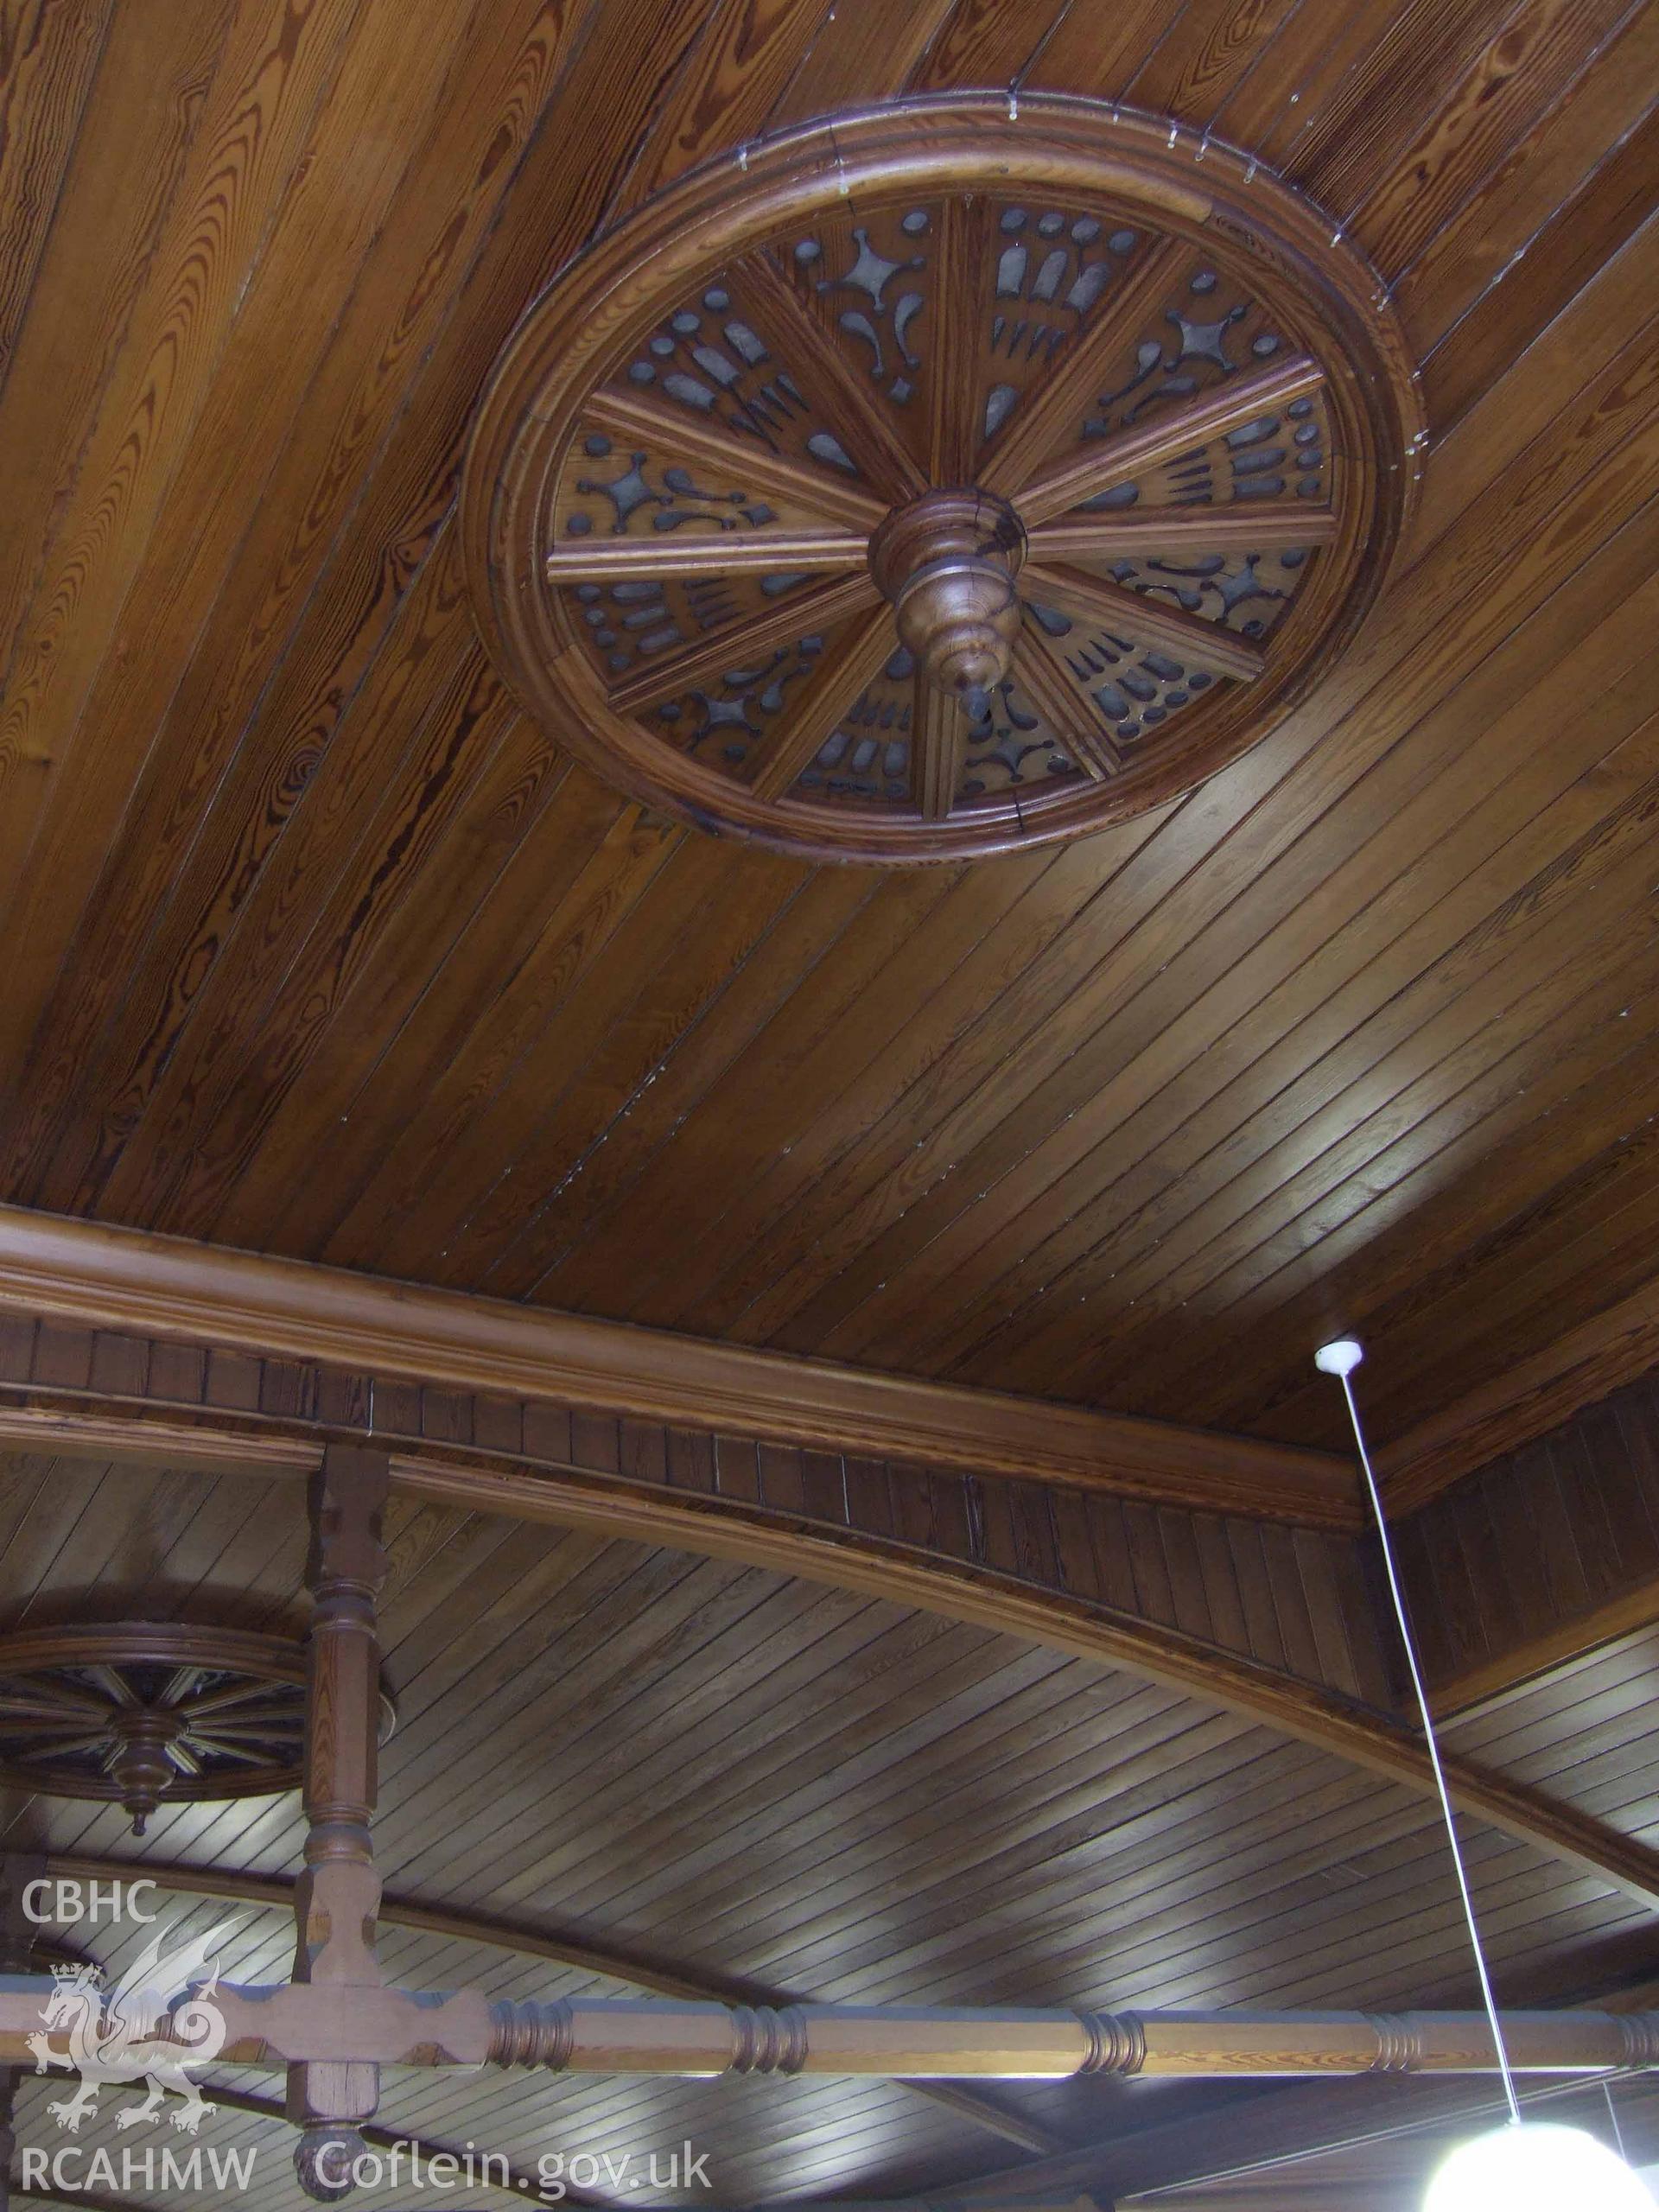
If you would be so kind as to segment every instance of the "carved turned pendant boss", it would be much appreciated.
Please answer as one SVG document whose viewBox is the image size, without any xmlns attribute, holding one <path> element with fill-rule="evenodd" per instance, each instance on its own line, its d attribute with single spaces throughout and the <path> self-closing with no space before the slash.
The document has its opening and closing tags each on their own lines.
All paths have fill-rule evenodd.
<svg viewBox="0 0 1659 2212">
<path fill-rule="evenodd" d="M 920 102 L 799 130 L 704 168 L 651 203 L 570 266 L 525 318 L 501 361 L 475 427 L 462 495 L 467 556 L 486 640 L 518 693 L 576 754 L 624 790 L 703 826 L 817 858 L 885 862 L 950 860 L 1079 835 L 1188 790 L 1264 734 L 1344 647 L 1378 588 L 1409 504 L 1422 440 L 1414 377 L 1377 280 L 1324 217 L 1246 157 L 1154 119 L 1072 99 L 966 96 Z"/>
<path fill-rule="evenodd" d="M 122 1802 L 140 1836 L 149 1815 L 163 1804 L 223 1800 L 296 1789 L 302 1780 L 308 1674 L 305 1646 L 280 1637 L 179 1622 L 116 1622 L 22 1629 L 0 1637 L 0 1783 L 25 1792 Z M 379 1741 L 388 1738 L 396 1717 L 391 1700 L 381 1694 Z"/>
</svg>

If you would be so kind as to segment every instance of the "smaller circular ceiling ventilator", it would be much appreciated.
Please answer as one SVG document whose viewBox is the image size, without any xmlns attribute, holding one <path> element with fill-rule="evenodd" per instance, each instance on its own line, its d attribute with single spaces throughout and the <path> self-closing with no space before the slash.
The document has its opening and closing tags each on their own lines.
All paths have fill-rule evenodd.
<svg viewBox="0 0 1659 2212">
<path fill-rule="evenodd" d="M 49 1796 L 120 1802 L 142 1836 L 149 1815 L 165 1803 L 220 1800 L 298 1789 L 302 1776 L 307 1670 L 304 1645 L 278 1637 L 181 1623 L 112 1623 L 27 1629 L 0 1636 L 0 1783 Z M 390 1734 L 395 1709 L 382 1694 L 381 1738 Z"/>
<path fill-rule="evenodd" d="M 821 859 L 945 861 L 1083 833 L 1188 790 L 1262 734 L 1344 647 L 1379 585 L 1408 507 L 1422 435 L 1412 374 L 1376 280 L 1323 216 L 1246 157 L 1152 118 L 1074 100 L 969 96 L 916 102 L 796 131 L 696 171 L 571 264 L 526 317 L 504 354 L 474 430 L 462 493 L 467 556 L 486 640 L 518 692 L 570 749 L 624 790 L 697 823 Z"/>
</svg>

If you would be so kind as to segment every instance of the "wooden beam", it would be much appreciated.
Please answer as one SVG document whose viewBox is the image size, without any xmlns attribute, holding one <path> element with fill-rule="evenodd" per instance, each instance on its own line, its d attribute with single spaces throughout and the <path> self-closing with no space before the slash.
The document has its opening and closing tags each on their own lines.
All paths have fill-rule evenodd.
<svg viewBox="0 0 1659 2212">
<path fill-rule="evenodd" d="M 810 631 L 827 631 L 880 602 L 875 585 L 867 570 L 836 577 L 779 600 L 764 613 L 745 612 L 711 629 L 679 652 L 647 661 L 620 678 L 608 693 L 609 703 L 619 714 L 634 715 L 691 690 L 730 669 L 758 664 L 776 648 L 792 645 Z"/>
<path fill-rule="evenodd" d="M 1376 1456 L 1378 1472 L 1389 1505 L 1398 1512 L 1413 1511 L 1466 1473 L 1551 1429 L 1578 1410 L 1659 1365 L 1659 1276 L 1503 1374 L 1484 1381 L 1452 1404 L 1384 1446 Z"/>
<path fill-rule="evenodd" d="M 950 814 L 960 782 L 969 728 L 962 700 L 942 692 L 918 666 L 913 678 L 910 769 L 912 794 L 921 813 L 931 820 L 944 820 Z"/>
<path fill-rule="evenodd" d="M 783 1442 L 1110 1489 L 1151 1500 L 1337 1525 L 1356 1524 L 1352 1470 L 1338 1457 L 1067 1405 L 875 1372 L 377 1278 L 10 1207 L 0 1207 L 0 1310 L 232 1348 L 467 1389 L 501 1392 Z"/>
<path fill-rule="evenodd" d="M 866 487 L 852 483 L 826 466 L 815 467 L 781 459 L 755 440 L 741 441 L 721 429 L 707 424 L 688 408 L 668 404 L 634 391 L 619 392 L 602 390 L 593 392 L 582 408 L 582 421 L 626 442 L 636 443 L 683 464 L 726 473 L 747 487 L 867 535 L 883 521 L 887 507 Z"/>
<path fill-rule="evenodd" d="M 550 585 L 626 581 L 643 576 L 649 580 L 753 573 L 807 572 L 860 567 L 868 558 L 868 539 L 852 533 L 762 531 L 746 535 L 709 534 L 664 542 L 663 538 L 578 541 L 574 548 L 562 544 L 546 557 L 545 572 Z"/>
<path fill-rule="evenodd" d="M 770 745 L 760 752 L 750 787 L 760 798 L 780 798 L 785 796 L 894 652 L 896 643 L 891 609 L 880 603 L 817 662 L 805 682 L 791 700 L 781 726 L 772 730 Z"/>
<path fill-rule="evenodd" d="M 1071 453 L 1017 493 L 1020 512 L 1030 529 L 1162 463 L 1179 457 L 1262 416 L 1272 414 L 1324 385 L 1325 373 L 1318 361 L 1298 355 L 1275 365 L 1230 378 L 1194 400 L 1145 416 L 1133 426 Z"/>
<path fill-rule="evenodd" d="M 660 1957 L 527 1925 L 383 1895 L 378 1922 L 600 1974 L 663 1997 L 780 2008 L 816 2001 L 810 1994 L 741 1977 L 686 1971 Z M 48 1875 L 104 1882 L 141 1875 L 168 1892 L 231 1899 L 283 1910 L 293 1910 L 295 1885 L 283 1878 L 147 1859 L 140 1861 L 76 1853 L 48 1853 L 40 1863 Z M 917 2082 L 905 2085 L 958 2117 L 1033 2153 L 1049 2153 L 1058 2146 L 1050 2130 L 974 2091 L 948 2082 Z M 362 2128 L 365 2140 L 374 2141 L 372 2130 Z"/>
<path fill-rule="evenodd" d="M 973 2209 L 1084 2191 L 1098 2201 L 1120 2203 L 1155 2194 L 1161 2205 L 1169 2193 L 1357 2147 L 1398 2135 L 1502 2116 L 1505 2108 L 1498 2089 L 1446 2078 L 1412 2082 L 1408 2106 L 1400 2098 L 1407 2084 L 1353 2080 L 1301 2084 L 1276 2092 L 1230 2100 L 1214 2114 L 1126 2130 L 1041 2161 L 1007 2167 L 963 2185 Z M 1659 2000 L 1659 1983 L 1648 1979 L 1618 1993 L 1595 1993 L 1596 2006 L 1609 2012 L 1649 2012 Z M 1524 2102 L 1548 2101 L 1558 2090 L 1531 2091 Z M 925 2200 L 917 2199 L 912 2212 L 921 2212 Z"/>
<path fill-rule="evenodd" d="M 1061 345 L 1044 376 L 1023 398 L 977 459 L 973 479 L 990 491 L 1021 499 L 1021 512 L 1028 525 L 1036 517 L 1025 514 L 1025 499 L 1036 470 L 1057 451 L 1072 447 L 1080 419 L 1088 412 L 1105 378 L 1110 353 L 1123 332 L 1137 333 L 1145 321 L 1156 315 L 1179 266 L 1179 250 L 1167 238 L 1144 243 L 1100 303 L 1099 311 Z M 1117 441 L 1102 441 L 1089 448 L 1090 458 Z"/>
<path fill-rule="evenodd" d="M 225 2065 L 474 2069 L 483 2064 L 561 2073 L 704 2079 L 721 2075 L 1061 2081 L 1090 2075 L 1180 2078 L 1365 2075 L 1392 2071 L 1480 2075 L 1498 2073 L 1501 2062 L 1485 2012 L 1211 2010 L 1094 2012 L 1060 2007 L 816 2005 L 773 2009 L 671 2000 L 586 1998 L 493 1999 L 476 1986 L 443 1992 L 312 1983 L 244 1986 L 216 1978 L 212 2002 L 224 2025 L 215 2054 Z M 1565 2009 L 1503 2012 L 1500 2023 L 1510 2071 L 1555 2075 L 1647 2069 L 1659 2063 L 1659 2013 Z M 0 1991 L 0 2061 L 14 2065 L 33 2055 L 49 1978 L 12 1978 Z M 360 2120 L 330 2141 L 335 2171 L 360 2147 Z M 330 2179 L 319 2152 L 318 2179 Z"/>
<path fill-rule="evenodd" d="M 1267 664 L 1263 648 L 1221 623 L 1190 614 L 1090 572 L 1060 563 L 1047 568 L 1033 561 L 1027 563 L 1020 575 L 1020 594 L 1029 603 L 1048 606 L 1116 636 L 1175 655 L 1187 665 L 1246 682 L 1260 675 Z"/>
<path fill-rule="evenodd" d="M 381 1534 L 390 1475 L 386 1452 L 366 1446 L 330 1444 L 310 1487 L 312 1538 L 306 1579 L 315 1610 L 308 1634 L 303 1801 L 307 1823 L 303 1869 L 292 1891 L 296 1936 L 293 1983 L 348 2001 L 378 1995 L 383 1983 L 374 1949 L 381 1890 L 371 1834 L 376 1804 L 380 1689 L 377 1600 L 389 1567 Z M 304 2193 L 325 2202 L 336 2194 L 321 2177 L 320 2160 L 328 2152 L 351 2158 L 378 2105 L 379 2069 L 365 2056 L 308 2057 L 288 2067 L 286 2111 L 302 2132 L 294 2158 Z"/>
<path fill-rule="evenodd" d="M 1027 557 L 1040 563 L 1107 562 L 1123 558 L 1232 552 L 1262 552 L 1320 546 L 1335 542 L 1339 533 L 1338 518 L 1330 507 L 1291 500 L 1100 512 L 1039 524 L 1028 532 Z"/>
<path fill-rule="evenodd" d="M 805 303 L 770 251 L 747 256 L 735 272 L 740 311 L 756 330 L 766 349 L 805 400 L 813 416 L 825 424 L 859 467 L 861 478 L 890 508 L 902 505 L 928 490 L 928 480 L 899 434 L 895 414 L 839 352 L 826 322 Z"/>
</svg>

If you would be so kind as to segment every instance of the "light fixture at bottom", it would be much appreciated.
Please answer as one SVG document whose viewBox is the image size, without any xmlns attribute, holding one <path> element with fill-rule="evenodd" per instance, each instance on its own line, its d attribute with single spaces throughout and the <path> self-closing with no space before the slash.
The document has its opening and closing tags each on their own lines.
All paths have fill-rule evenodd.
<svg viewBox="0 0 1659 2212">
<path fill-rule="evenodd" d="M 1611 2149 L 1586 2131 L 1563 2124 L 1527 2121 L 1517 2125 L 1510 2122 L 1458 2145 L 1438 2166 L 1425 2193 L 1423 2212 L 1654 2212 L 1654 2199 L 1635 2171 Z"/>
</svg>

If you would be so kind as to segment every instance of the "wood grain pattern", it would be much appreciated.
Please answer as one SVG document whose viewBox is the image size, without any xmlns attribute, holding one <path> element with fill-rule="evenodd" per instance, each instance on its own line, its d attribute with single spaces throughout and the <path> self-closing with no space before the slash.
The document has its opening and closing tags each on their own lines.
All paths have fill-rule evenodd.
<svg viewBox="0 0 1659 2212">
<path fill-rule="evenodd" d="M 35 213 L 53 215 L 29 309 L 8 346 L 0 416 L 5 426 L 13 520 L 0 553 L 0 652 L 7 660 L 40 575 L 60 505 L 82 459 L 88 423 L 115 367 L 149 274 L 158 238 L 201 116 L 230 18 L 220 0 L 187 0 L 177 9 L 114 11 L 105 59 L 88 92 L 80 143 L 104 149 L 103 160 L 68 160 L 58 192 Z M 59 8 L 39 12 L 84 28 L 96 19 L 92 9 Z M 28 73 L 16 67 L 8 79 L 16 94 Z"/>
<path fill-rule="evenodd" d="M 239 315 L 245 267 L 264 241 L 340 56 L 350 9 L 321 3 L 289 27 L 287 9 L 250 7 L 237 18 L 156 251 L 156 264 L 13 653 L 0 729 L 0 779 L 28 760 L 48 764 L 28 803 L 15 789 L 0 862 L 2 909 L 41 947 L 43 963 L 11 1002 L 25 1027 L 50 981 L 55 918 L 32 904 L 25 924 L 20 869 L 74 733 L 124 728 L 124 717 L 88 716 L 88 703 L 142 563 L 158 555 L 151 533 L 175 470 L 188 459 L 218 490 L 219 529 L 232 544 L 240 530 L 228 485 L 246 466 L 231 441 L 195 434 L 198 409 L 216 403 L 221 419 L 236 410 L 236 375 L 214 378 L 223 347 L 234 343 L 245 380 L 257 371 L 266 410 L 282 407 L 270 372 L 273 354 L 303 376 L 306 302 L 284 295 L 280 276 L 257 296 L 272 324 Z M 371 178 L 362 179 L 362 196 L 329 193 L 327 175 L 316 175 L 286 200 L 293 217 L 285 234 L 297 252 L 331 219 L 360 240 L 369 235 L 376 202 Z M 82 747 L 73 803 L 80 870 L 102 857 L 95 822 L 114 830 L 121 780 Z M 405 46 L 401 68 L 365 49 L 359 63 L 379 74 L 394 109 L 413 59 Z M 63 878 L 48 866 L 51 894 L 38 874 L 36 896 L 61 894 Z M 308 309 L 326 322 L 333 309 L 312 291 Z M 190 621 L 174 578 L 175 622 Z"/>
<path fill-rule="evenodd" d="M 120 855 L 88 961 L 105 975 L 124 973 L 133 926 L 173 887 L 151 988 L 160 1000 L 121 994 L 130 1023 L 104 1039 L 129 1093 L 146 1096 L 272 846 L 303 806 L 331 738 L 448 521 L 465 420 L 493 351 L 511 324 L 512 296 L 546 269 L 547 238 L 492 226 L 503 194 L 515 181 L 527 190 L 563 157 L 536 129 L 548 100 L 564 90 L 591 116 L 613 98 L 620 48 L 580 46 L 580 16 L 531 1 L 474 48 L 476 99 L 464 95 L 422 149 L 416 173 L 429 182 L 404 203 L 404 219 L 382 233 L 374 268 L 327 359 L 340 380 L 313 396 L 335 434 L 321 454 L 305 438 L 288 448 L 289 493 L 266 501 L 234 588 L 221 593 L 214 634 L 226 661 L 199 652 L 175 705 L 192 738 L 144 793 L 143 827 Z M 90 1040 L 76 1020 L 65 1058 L 53 1054 L 35 1096 L 38 1130 Z M 294 620 L 325 575 L 324 594 L 336 618 L 308 652 L 287 652 Z M 459 218 L 434 234 L 427 193 L 460 176 Z M 585 200 L 570 212 L 574 237 L 602 204 L 607 171 L 584 170 Z M 357 508 L 359 468 L 370 453 L 380 454 L 370 503 L 342 540 L 339 524 Z M 201 815 L 232 760 L 236 799 L 211 810 L 204 838 Z M 414 416 L 404 410 L 410 373 L 423 368 L 426 405 Z M 258 703 L 267 745 L 243 746 L 243 721 Z M 194 851 L 192 880 L 182 893 L 173 874 L 181 851 Z"/>
<path fill-rule="evenodd" d="M 52 4 L 52 0 L 10 0 L 0 17 L 0 391 L 10 372 L 40 264 L 55 217 L 65 172 L 96 77 L 111 17 L 110 6 Z"/>
<path fill-rule="evenodd" d="M 739 143 L 763 129 L 791 76 L 810 52 L 830 11 L 825 0 L 716 0 L 647 129 L 615 206 L 619 210 L 638 205 L 671 182 L 714 149 Z"/>
<path fill-rule="evenodd" d="M 1413 1605 L 1437 1694 L 1450 1710 L 1474 1705 L 1616 1641 L 1650 1629 L 1659 1616 L 1659 1409 L 1651 1382 L 1632 1383 L 1574 1412 L 1571 1419 L 1469 1470 L 1453 1469 L 1397 1510 L 1402 1553 L 1408 1560 Z"/>
<path fill-rule="evenodd" d="M 1466 308 L 1472 285 L 1494 280 L 1518 254 L 1524 259 L 1564 198 L 1571 198 L 1587 172 L 1613 156 L 1648 109 L 1649 74 L 1659 40 L 1649 10 L 1637 8 L 1605 41 L 1579 75 L 1545 110 L 1505 158 L 1438 230 L 1400 279 L 1395 294 L 1421 352 L 1430 354 Z"/>
<path fill-rule="evenodd" d="M 449 0 L 413 48 L 386 10 L 183 0 L 165 9 L 10 8 L 5 161 L 28 169 L 1 264 L 13 346 L 0 410 L 16 519 L 0 548 L 12 913 L 0 1082 L 0 1169 L 10 1199 L 756 1345 L 1332 1446 L 1340 1429 L 1306 1369 L 1306 1346 L 1339 1325 L 1370 1337 L 1382 1437 L 1450 1435 L 1472 1372 L 1530 1374 L 1524 1418 L 1548 1427 L 1643 1359 L 1654 1082 L 1649 889 L 1654 531 L 1654 11 L 1605 0 L 1398 0 L 1363 11 L 1208 0 L 917 8 L 607 1 L 484 8 Z M 975 84 L 1162 106 L 1200 177 L 1205 131 L 1287 175 L 1372 254 L 1424 364 L 1432 437 L 1406 569 L 1322 690 L 1214 785 L 1065 865 L 1027 853 L 910 888 L 861 871 L 842 884 L 630 816 L 477 682 L 448 548 L 458 459 L 482 381 L 523 308 L 599 225 L 709 159 L 718 179 L 772 123 Z M 1582 1345 L 1579 1382 L 1548 1379 L 1562 1339 Z"/>
<path fill-rule="evenodd" d="M 1409 264 L 1463 201 L 1507 156 L 1516 138 L 1575 87 L 1579 75 L 1634 14 L 1624 0 L 1532 0 L 1507 14 L 1470 62 L 1456 86 L 1441 87 L 1441 99 L 1412 146 L 1400 158 L 1387 184 L 1372 191 L 1351 210 L 1350 219 L 1379 268 L 1391 274 Z"/>
</svg>

